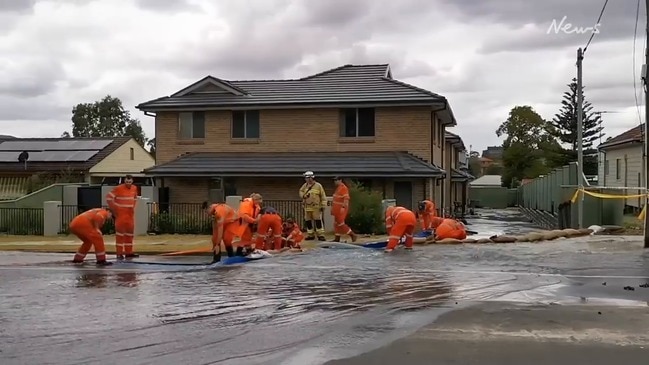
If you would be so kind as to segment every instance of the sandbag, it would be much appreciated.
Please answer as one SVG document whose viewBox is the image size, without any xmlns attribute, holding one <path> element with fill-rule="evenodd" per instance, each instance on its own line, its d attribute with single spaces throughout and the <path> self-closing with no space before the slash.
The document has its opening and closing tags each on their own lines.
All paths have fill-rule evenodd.
<svg viewBox="0 0 649 365">
<path fill-rule="evenodd" d="M 480 238 L 482 239 L 478 239 L 476 243 L 478 244 L 482 244 L 493 243 L 489 238 Z"/>
<path fill-rule="evenodd" d="M 551 233 L 552 233 L 557 236 L 556 237 L 556 238 L 561 237 L 567 237 L 568 233 L 563 230 L 552 230 Z"/>
<path fill-rule="evenodd" d="M 578 230 L 580 231 L 579 232 L 584 235 L 589 235 L 593 233 L 594 231 L 593 229 L 587 228 L 583 228 Z"/>
<path fill-rule="evenodd" d="M 516 242 L 516 237 L 503 235 L 504 236 L 497 236 L 492 238 L 491 241 L 495 243 L 512 243 Z"/>
<path fill-rule="evenodd" d="M 462 243 L 472 244 L 477 243 L 478 240 L 470 238 L 465 238 L 467 239 L 462 240 Z"/>
<path fill-rule="evenodd" d="M 427 237 L 414 237 L 413 239 L 413 243 L 416 244 L 425 244 L 427 240 Z"/>
<path fill-rule="evenodd" d="M 543 240 L 543 234 L 542 234 L 538 232 L 532 232 L 525 235 L 526 239 L 530 242 L 535 242 Z"/>
<path fill-rule="evenodd" d="M 425 241 L 428 243 L 432 243 L 436 240 L 435 239 L 434 235 L 429 235 L 431 236 L 426 237 Z"/>
<path fill-rule="evenodd" d="M 567 237 L 575 237 L 585 235 L 578 230 L 570 228 L 566 228 L 568 229 L 564 229 L 565 234 L 566 232 Z"/>
<path fill-rule="evenodd" d="M 451 238 L 443 238 L 445 239 L 438 240 L 433 243 L 437 244 L 459 244 L 463 243 L 462 240 Z"/>
<path fill-rule="evenodd" d="M 516 242 L 529 242 L 529 240 L 527 236 L 516 236 L 515 239 L 516 237 Z"/>
</svg>

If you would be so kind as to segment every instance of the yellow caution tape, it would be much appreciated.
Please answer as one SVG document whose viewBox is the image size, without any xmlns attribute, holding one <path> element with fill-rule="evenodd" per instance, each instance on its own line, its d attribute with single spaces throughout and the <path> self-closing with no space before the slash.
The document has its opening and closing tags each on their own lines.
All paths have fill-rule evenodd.
<svg viewBox="0 0 649 365">
<path fill-rule="evenodd" d="M 645 205 L 642 210 L 638 217 L 637 216 L 638 220 L 644 220 L 646 213 L 646 205 Z"/>
<path fill-rule="evenodd" d="M 584 193 L 591 196 L 604 199 L 625 199 L 646 197 L 649 194 L 642 194 L 622 195 L 618 195 L 599 193 L 588 191 L 582 188 L 576 190 L 571 199 L 571 203 L 576 203 L 580 192 Z M 646 213 L 646 204 L 642 210 L 640 214 L 637 218 L 643 221 Z"/>
</svg>

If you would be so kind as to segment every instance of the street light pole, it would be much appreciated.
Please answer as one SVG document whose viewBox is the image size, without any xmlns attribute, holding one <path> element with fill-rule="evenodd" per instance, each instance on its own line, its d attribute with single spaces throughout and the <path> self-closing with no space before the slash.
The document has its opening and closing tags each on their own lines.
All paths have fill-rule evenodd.
<svg viewBox="0 0 649 365">
<path fill-rule="evenodd" d="M 578 167 L 578 188 L 583 190 L 583 104 L 582 81 L 582 70 L 583 52 L 581 47 L 577 51 L 577 125 L 578 159 L 577 163 Z M 581 196 L 578 200 L 578 227 L 583 229 L 583 206 L 584 194 L 582 190 Z M 645 1 L 649 2 L 649 0 Z"/>
</svg>

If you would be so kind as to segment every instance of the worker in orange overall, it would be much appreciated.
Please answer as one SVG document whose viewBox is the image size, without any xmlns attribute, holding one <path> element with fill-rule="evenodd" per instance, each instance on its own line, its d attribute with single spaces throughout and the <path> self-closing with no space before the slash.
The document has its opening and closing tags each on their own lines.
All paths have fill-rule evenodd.
<svg viewBox="0 0 649 365">
<path fill-rule="evenodd" d="M 417 220 L 415 213 L 403 207 L 397 206 L 391 206 L 386 209 L 385 216 L 385 221 L 386 229 L 389 235 L 388 243 L 384 252 L 392 252 L 396 247 L 403 236 L 405 236 L 405 243 L 406 249 L 412 249 L 413 245 L 413 235 Z"/>
<path fill-rule="evenodd" d="M 334 219 L 334 230 L 335 236 L 333 240 L 335 242 L 340 242 L 341 235 L 345 234 L 350 236 L 352 242 L 356 242 L 357 238 L 356 234 L 352 230 L 345 222 L 349 209 L 350 196 L 348 187 L 344 183 L 341 177 L 334 177 L 334 183 L 336 187 L 333 197 L 332 203 L 331 214 Z"/>
<path fill-rule="evenodd" d="M 304 236 L 302 231 L 298 225 L 294 221 L 292 217 L 288 217 L 283 224 L 282 228 L 283 246 L 290 248 L 301 249 L 300 243 L 304 240 Z"/>
<path fill-rule="evenodd" d="M 244 249 L 245 248 L 250 251 L 252 245 L 256 242 L 257 234 L 257 226 L 260 218 L 259 214 L 261 209 L 261 205 L 263 201 L 261 194 L 253 193 L 249 197 L 242 200 L 239 207 L 238 212 L 239 218 L 237 232 L 233 244 L 237 246 L 236 255 L 245 256 Z"/>
<path fill-rule="evenodd" d="M 272 248 L 270 247 L 266 247 L 265 243 L 267 235 L 273 238 L 272 243 L 273 241 L 272 250 L 280 250 L 282 245 L 282 218 L 274 208 L 270 207 L 267 207 L 261 210 L 259 218 L 257 234 L 254 248 L 264 250 Z"/>
<path fill-rule="evenodd" d="M 110 265 L 113 263 L 106 261 L 106 256 L 104 240 L 101 230 L 106 221 L 110 219 L 112 215 L 110 211 L 102 208 L 95 208 L 82 213 L 73 218 L 69 225 L 70 232 L 79 238 L 82 242 L 73 259 L 72 263 L 83 263 L 85 258 L 91 247 L 94 247 L 97 265 Z"/>
<path fill-rule="evenodd" d="M 462 240 L 466 238 L 467 234 L 465 226 L 460 222 L 454 219 L 445 218 L 441 223 L 435 230 L 435 239 L 439 240 L 447 238 L 452 238 Z"/>
<path fill-rule="evenodd" d="M 208 206 L 207 202 L 203 202 L 203 209 L 208 209 L 208 215 L 214 218 L 212 229 L 213 263 L 219 262 L 221 257 L 221 241 L 224 244 L 228 257 L 234 257 L 234 252 L 233 243 L 238 227 L 238 215 L 236 211 L 226 204 L 222 203 L 213 204 Z"/>
<path fill-rule="evenodd" d="M 133 250 L 135 206 L 138 195 L 138 191 L 137 187 L 133 185 L 133 177 L 130 175 L 126 175 L 123 184 L 118 185 L 109 192 L 106 197 L 107 204 L 113 213 L 115 221 L 116 251 L 117 257 L 119 259 L 139 257 Z"/>
<path fill-rule="evenodd" d="M 432 230 L 437 227 L 434 226 L 435 221 L 433 218 L 437 216 L 436 208 L 435 203 L 429 200 L 423 200 L 418 203 L 418 210 L 417 215 L 423 231 L 428 231 Z"/>
</svg>

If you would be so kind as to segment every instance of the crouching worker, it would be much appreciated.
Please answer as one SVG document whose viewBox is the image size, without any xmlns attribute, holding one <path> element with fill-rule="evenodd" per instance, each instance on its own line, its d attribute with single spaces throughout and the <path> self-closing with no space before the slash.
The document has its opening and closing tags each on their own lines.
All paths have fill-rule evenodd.
<svg viewBox="0 0 649 365">
<path fill-rule="evenodd" d="M 467 236 L 466 228 L 462 223 L 456 220 L 447 218 L 442 221 L 435 231 L 435 239 L 439 240 L 447 238 L 451 238 L 461 240 L 465 239 Z"/>
<path fill-rule="evenodd" d="M 257 235 L 255 242 L 254 249 L 267 250 L 265 249 L 281 250 L 282 242 L 282 221 L 281 217 L 275 209 L 271 207 L 267 207 L 261 210 L 258 225 Z M 267 236 L 272 236 L 273 247 L 265 247 L 265 242 Z"/>
<path fill-rule="evenodd" d="M 396 247 L 403 236 L 405 236 L 405 243 L 406 249 L 412 249 L 413 245 L 413 234 L 417 221 L 415 213 L 403 207 L 397 206 L 391 206 L 386 209 L 385 216 L 385 221 L 386 229 L 389 235 L 388 243 L 385 252 L 392 252 Z"/>
<path fill-rule="evenodd" d="M 83 243 L 79 248 L 73 259 L 72 263 L 83 263 L 85 258 L 91 247 L 94 246 L 94 250 L 96 258 L 96 264 L 101 266 L 112 265 L 112 262 L 108 262 L 106 259 L 105 245 L 101 229 L 107 220 L 111 219 L 112 215 L 111 211 L 107 209 L 95 208 L 82 213 L 73 218 L 69 225 L 70 232 L 79 238 Z"/>
<path fill-rule="evenodd" d="M 245 256 L 247 252 L 251 251 L 250 247 L 255 243 L 256 239 L 257 226 L 260 218 L 259 214 L 263 200 L 261 194 L 256 193 L 252 193 L 249 198 L 244 198 L 240 204 L 238 212 L 239 216 L 238 221 L 238 226 L 236 236 L 233 244 L 237 246 L 236 253 L 237 256 Z M 244 253 L 244 248 L 246 249 Z"/>
<path fill-rule="evenodd" d="M 301 249 L 301 243 L 304 239 L 304 236 L 299 226 L 294 222 L 293 218 L 289 217 L 285 220 L 282 226 L 282 235 L 285 247 L 296 249 Z"/>
<path fill-rule="evenodd" d="M 235 253 L 234 252 L 233 243 L 238 227 L 238 216 L 235 210 L 226 204 L 220 203 L 209 206 L 207 202 L 203 202 L 203 209 L 208 209 L 208 215 L 213 216 L 213 230 L 212 234 L 213 256 L 213 263 L 219 262 L 221 258 L 221 243 L 224 244 L 228 257 L 233 257 Z"/>
</svg>

